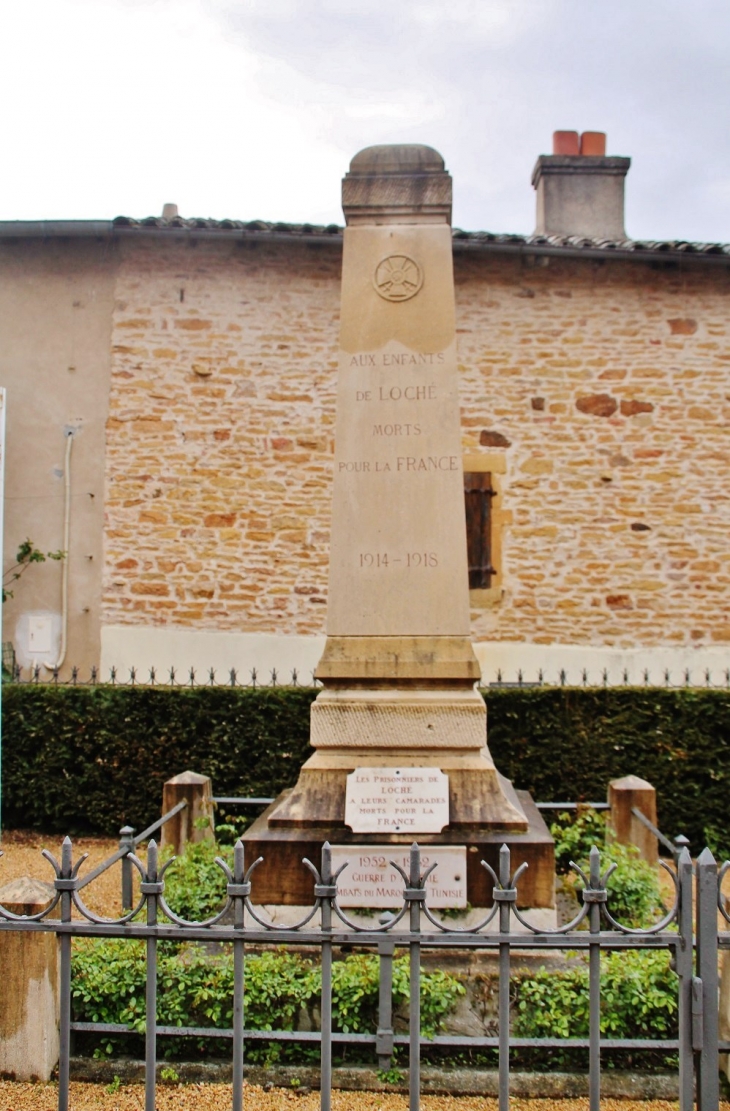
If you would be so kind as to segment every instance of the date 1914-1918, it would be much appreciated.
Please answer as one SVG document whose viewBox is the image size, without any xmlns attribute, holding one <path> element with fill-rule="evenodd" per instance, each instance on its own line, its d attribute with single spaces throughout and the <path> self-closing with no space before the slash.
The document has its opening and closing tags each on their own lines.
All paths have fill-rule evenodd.
<svg viewBox="0 0 730 1111">
<path fill-rule="evenodd" d="M 386 552 L 382 553 L 363 552 L 359 553 L 359 567 L 365 569 L 390 568 L 390 567 L 411 569 L 418 568 L 436 568 L 440 564 L 436 552 L 423 551 L 419 552 L 407 552 L 398 558 Z"/>
</svg>

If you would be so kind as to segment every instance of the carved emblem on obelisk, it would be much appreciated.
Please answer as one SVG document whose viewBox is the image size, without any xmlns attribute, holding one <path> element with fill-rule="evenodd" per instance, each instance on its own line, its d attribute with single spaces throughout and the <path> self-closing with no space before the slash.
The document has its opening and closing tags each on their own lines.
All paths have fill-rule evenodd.
<svg viewBox="0 0 730 1111">
<path fill-rule="evenodd" d="M 404 255 L 392 255 L 383 259 L 376 268 L 373 280 L 375 289 L 380 296 L 387 300 L 398 302 L 408 300 L 415 296 L 419 291 L 423 283 L 423 276 L 420 266 L 411 258 Z"/>
</svg>

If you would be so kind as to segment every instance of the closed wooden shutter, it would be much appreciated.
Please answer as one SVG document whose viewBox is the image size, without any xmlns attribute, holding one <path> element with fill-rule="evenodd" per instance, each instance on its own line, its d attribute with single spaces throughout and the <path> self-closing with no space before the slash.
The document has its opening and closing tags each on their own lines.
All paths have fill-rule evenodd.
<svg viewBox="0 0 730 1111">
<path fill-rule="evenodd" d="M 469 589 L 483 589 L 491 587 L 491 575 L 497 574 L 491 563 L 491 503 L 495 493 L 492 487 L 491 474 L 487 472 L 464 472 L 464 480 L 469 578 Z"/>
</svg>

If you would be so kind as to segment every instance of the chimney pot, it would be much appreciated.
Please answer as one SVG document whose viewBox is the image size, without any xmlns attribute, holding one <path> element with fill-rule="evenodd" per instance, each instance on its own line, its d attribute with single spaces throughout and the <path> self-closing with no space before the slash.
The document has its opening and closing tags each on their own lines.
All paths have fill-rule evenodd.
<svg viewBox="0 0 730 1111">
<path fill-rule="evenodd" d="M 553 133 L 553 155 L 577 155 L 580 153 L 579 148 L 579 135 L 577 131 L 558 130 Z"/>
<path fill-rule="evenodd" d="M 580 154 L 584 156 L 594 156 L 605 157 L 606 153 L 606 134 L 602 132 L 592 131 L 587 131 L 582 133 L 580 141 Z"/>
</svg>

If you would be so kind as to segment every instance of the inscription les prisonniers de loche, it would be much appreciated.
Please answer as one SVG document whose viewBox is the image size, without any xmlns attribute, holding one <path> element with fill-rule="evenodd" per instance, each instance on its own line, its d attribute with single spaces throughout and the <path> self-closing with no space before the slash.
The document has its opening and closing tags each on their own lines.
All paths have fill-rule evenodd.
<svg viewBox="0 0 730 1111">
<path fill-rule="evenodd" d="M 345 814 L 345 824 L 355 832 L 387 832 L 422 833 L 441 832 L 449 821 L 449 781 L 447 775 L 434 767 L 393 768 L 362 767 L 347 775 Z"/>
</svg>

